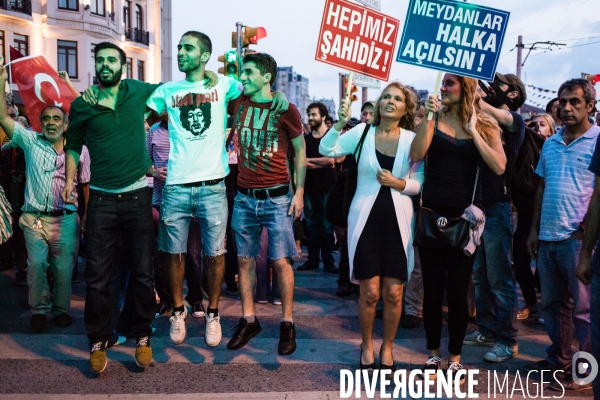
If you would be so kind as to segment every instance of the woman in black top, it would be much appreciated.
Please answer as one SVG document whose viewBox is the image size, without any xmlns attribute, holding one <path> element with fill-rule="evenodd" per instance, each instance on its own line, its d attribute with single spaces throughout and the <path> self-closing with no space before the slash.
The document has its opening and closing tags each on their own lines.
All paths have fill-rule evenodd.
<svg viewBox="0 0 600 400">
<path fill-rule="evenodd" d="M 498 175 L 504 172 L 506 159 L 502 146 L 499 127 L 493 118 L 475 108 L 478 103 L 477 80 L 451 74 L 445 74 L 441 89 L 442 108 L 438 106 L 437 96 L 432 94 L 425 104 L 427 115 L 431 112 L 435 114 L 432 120 L 421 125 L 411 147 L 410 157 L 414 160 L 421 160 L 427 153 L 426 175 L 422 191 L 423 206 L 447 217 L 454 218 L 460 217 L 465 209 L 471 204 L 473 193 L 476 186 L 474 205 L 482 204 L 479 186 L 476 180 L 478 166 L 482 160 Z M 455 372 L 464 369 L 460 363 L 460 355 L 468 321 L 467 293 L 475 256 L 468 257 L 461 251 L 444 251 L 428 248 L 419 248 L 424 287 L 423 317 L 430 354 L 423 370 L 436 370 L 440 368 L 441 361 L 439 348 L 443 318 L 442 310 L 444 287 L 447 287 L 449 346 L 448 370 Z"/>
</svg>

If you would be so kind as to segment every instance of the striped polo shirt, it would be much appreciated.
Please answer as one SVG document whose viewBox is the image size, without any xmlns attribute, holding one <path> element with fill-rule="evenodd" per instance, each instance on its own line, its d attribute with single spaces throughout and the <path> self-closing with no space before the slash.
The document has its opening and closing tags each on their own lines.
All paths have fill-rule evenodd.
<svg viewBox="0 0 600 400">
<path fill-rule="evenodd" d="M 146 144 L 148 153 L 153 162 L 155 168 L 160 168 L 167 167 L 168 163 L 170 146 L 168 126 L 166 122 L 161 123 L 155 123 L 149 130 Z M 153 206 L 160 206 L 162 202 L 162 193 L 165 183 L 165 182 L 155 178 L 153 186 L 153 193 L 152 202 Z"/>
<path fill-rule="evenodd" d="M 598 136 L 600 132 L 600 127 L 593 125 L 589 130 L 568 145 L 566 145 L 562 137 L 564 127 L 545 142 L 538 165 L 535 172 L 545 180 L 545 187 L 540 222 L 539 239 L 547 241 L 559 241 L 569 238 L 585 217 L 594 187 L 595 175 L 588 169 L 591 163 Z"/>
<path fill-rule="evenodd" d="M 58 154 L 53 146 L 45 139 L 43 135 L 26 129 L 19 124 L 15 123 L 14 131 L 10 146 L 23 148 L 26 164 L 26 170 L 25 201 L 21 211 L 28 212 L 45 212 L 69 210 L 77 211 L 77 201 L 73 204 L 65 204 L 60 196 L 65 186 L 65 152 Z M 87 183 L 90 179 L 90 160 L 88 150 L 84 145 L 82 149 L 78 171 L 74 179 L 74 186 L 80 183 Z M 76 189 L 73 196 L 77 197 Z"/>
</svg>

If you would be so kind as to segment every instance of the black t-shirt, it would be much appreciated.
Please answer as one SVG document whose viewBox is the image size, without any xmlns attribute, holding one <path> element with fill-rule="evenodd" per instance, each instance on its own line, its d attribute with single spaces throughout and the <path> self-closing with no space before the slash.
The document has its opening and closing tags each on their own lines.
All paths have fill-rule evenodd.
<svg viewBox="0 0 600 400">
<path fill-rule="evenodd" d="M 525 129 L 525 124 L 522 116 L 515 112 L 509 111 L 513 117 L 514 129 L 513 133 L 506 128 L 502 127 L 502 141 L 504 150 L 507 160 L 507 162 L 504 174 L 500 176 L 496 175 L 484 162 L 481 170 L 482 186 L 482 195 L 484 203 L 499 202 L 511 202 L 512 200 L 509 185 L 506 183 L 511 181 L 512 174 L 517 156 L 524 139 Z"/>
<path fill-rule="evenodd" d="M 336 177 L 336 169 L 334 168 L 323 169 L 322 167 L 317 169 L 307 169 L 305 183 L 305 193 L 312 194 L 321 194 L 328 193 L 332 188 L 335 183 Z M 321 138 L 315 138 L 310 132 L 304 135 L 306 146 L 306 158 L 318 158 L 323 157 L 319 152 L 319 147 Z"/>
</svg>

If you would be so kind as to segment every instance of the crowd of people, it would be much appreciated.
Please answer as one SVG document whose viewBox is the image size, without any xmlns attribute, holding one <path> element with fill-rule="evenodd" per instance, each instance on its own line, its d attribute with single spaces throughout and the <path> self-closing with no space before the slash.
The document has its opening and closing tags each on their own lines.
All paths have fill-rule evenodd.
<svg viewBox="0 0 600 400">
<path fill-rule="evenodd" d="M 337 296 L 344 297 L 357 290 L 361 338 L 359 365 L 362 370 L 395 369 L 392 346 L 399 326 L 411 328 L 424 324 L 428 353 L 423 370 L 442 370 L 441 338 L 445 292 L 449 338 L 446 369 L 460 376 L 463 346 L 489 346 L 483 360 L 502 363 L 519 353 L 518 320 L 534 318 L 545 324 L 551 343 L 543 360 L 524 367 L 528 370 L 570 371 L 574 331 L 580 349 L 600 357 L 600 315 L 589 312 L 600 300 L 600 262 L 592 256 L 598 237 L 600 155 L 594 86 L 584 78 L 565 81 L 545 111 L 525 120 L 518 111 L 526 99 L 526 88 L 516 75 L 498 73 L 489 84 L 449 73 L 444 75 L 440 91 L 422 102 L 413 88 L 395 81 L 387 85 L 376 100 L 363 103 L 359 118 L 352 118 L 349 99 L 342 100 L 335 120 L 321 102 L 307 107 L 308 127 L 303 126 L 300 111 L 279 92 L 270 92 L 277 75 L 277 61 L 262 52 L 244 56 L 239 80 L 205 71 L 213 48 L 207 35 L 192 30 L 181 37 L 176 60 L 186 79 L 158 85 L 121 78 L 126 71 L 126 55 L 120 47 L 104 41 L 94 48 L 96 73 L 99 83 L 72 102 L 69 116 L 60 106 L 48 106 L 40 113 L 41 133 L 30 130 L 25 119 L 0 96 L 0 124 L 9 141 L 2 150 L 6 173 L 2 185 L 14 210 L 15 236 L 0 248 L 2 265 L 17 266 L 17 282 L 28 284 L 32 330 L 43 331 L 50 313 L 56 326 L 71 326 L 70 299 L 82 233 L 85 240 L 85 326 L 88 332 L 91 370 L 100 374 L 107 366 L 106 348 L 124 343 L 126 335 L 136 338 L 135 363 L 144 368 L 152 362 L 152 319 L 170 315 L 170 338 L 175 345 L 185 342 L 188 316 L 206 319 L 205 343 L 217 347 L 222 341 L 219 301 L 224 281 L 229 293 L 241 296 L 242 315 L 227 348 L 236 351 L 262 331 L 253 302 L 281 304 L 279 355 L 291 355 L 296 349 L 296 329 L 293 318 L 294 264 L 306 228 L 307 261 L 296 271 L 315 270 L 322 264 L 326 272 L 339 274 Z M 327 200 L 340 171 L 357 168 L 357 184 L 345 226 L 337 226 L 327 219 Z M 383 338 L 377 366 L 373 338 L 374 320 L 383 318 Z M 587 389 L 565 372 L 559 384 L 567 390 Z M 440 233 L 447 224 L 469 227 L 450 239 Z M 518 281 L 526 305 L 519 310 Z M 466 334 L 470 319 L 479 329 Z M 8 74 L 2 69 L 0 84 L 6 84 Z M 340 263 L 336 267 L 333 254 L 339 248 Z M 188 288 L 184 304 L 184 277 Z"/>
</svg>

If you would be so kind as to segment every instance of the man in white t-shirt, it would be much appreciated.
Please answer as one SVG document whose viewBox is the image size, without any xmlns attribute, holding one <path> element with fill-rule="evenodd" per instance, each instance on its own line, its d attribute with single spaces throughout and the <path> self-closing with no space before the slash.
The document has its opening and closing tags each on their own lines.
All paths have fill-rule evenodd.
<svg viewBox="0 0 600 400">
<path fill-rule="evenodd" d="M 225 240 L 228 212 L 224 178 L 229 174 L 228 155 L 225 147 L 226 135 L 225 122 L 228 102 L 238 97 L 242 91 L 242 87 L 237 80 L 221 75 L 215 88 L 207 89 L 204 82 L 206 64 L 211 56 L 212 45 L 208 35 L 195 31 L 188 31 L 182 37 L 178 45 L 178 68 L 187 75 L 185 80 L 167 83 L 158 88 L 147 101 L 147 106 L 160 114 L 167 111 L 169 118 L 169 132 L 170 148 L 166 182 L 163 193 L 159 225 L 159 250 L 168 253 L 168 281 L 174 304 L 170 333 L 171 338 L 176 345 L 182 343 L 186 335 L 187 310 L 183 304 L 183 285 L 184 267 L 182 254 L 187 252 L 187 239 L 191 217 L 197 217 L 200 221 L 208 285 L 209 304 L 206 313 L 206 328 L 205 341 L 210 346 L 217 346 L 222 338 L 218 306 L 219 298 L 224 277 Z"/>
<path fill-rule="evenodd" d="M 189 227 L 193 216 L 200 220 L 208 282 L 209 302 L 206 314 L 206 328 L 205 341 L 210 346 L 217 346 L 221 339 L 221 330 L 218 303 L 224 275 L 225 236 L 228 212 L 224 178 L 229 172 L 227 154 L 224 146 L 226 107 L 228 101 L 242 94 L 238 82 L 232 78 L 221 76 L 217 85 L 211 89 L 206 88 L 204 82 L 205 66 L 211 55 L 212 45 L 207 35 L 191 30 L 183 35 L 178 46 L 178 69 L 186 74 L 185 80 L 166 83 L 153 93 L 147 102 L 147 106 L 161 113 L 168 111 L 170 150 L 166 182 L 163 192 L 159 226 L 159 250 L 168 254 L 168 281 L 174 304 L 170 335 L 175 344 L 182 343 L 186 335 L 185 322 L 189 314 L 183 303 L 183 285 L 184 267 L 182 254 L 186 253 Z"/>
</svg>

